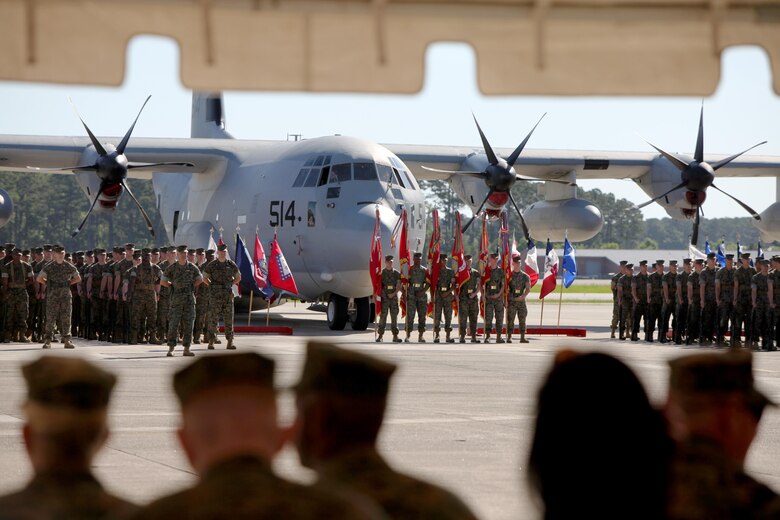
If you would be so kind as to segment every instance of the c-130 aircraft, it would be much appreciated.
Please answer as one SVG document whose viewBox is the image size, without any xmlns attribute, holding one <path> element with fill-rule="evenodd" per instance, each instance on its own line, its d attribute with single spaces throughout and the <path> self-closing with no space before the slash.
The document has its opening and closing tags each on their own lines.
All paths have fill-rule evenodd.
<svg viewBox="0 0 780 520">
<path fill-rule="evenodd" d="M 191 138 L 130 138 L 134 124 L 123 138 L 98 139 L 83 121 L 87 137 L 0 136 L 0 169 L 18 171 L 30 166 L 42 172 L 73 173 L 96 211 L 113 211 L 124 190 L 135 200 L 124 181 L 127 177 L 151 179 L 169 242 L 205 248 L 213 229 L 229 230 L 224 238 L 232 247 L 233 230 L 239 227 L 249 234 L 257 227 L 262 239 L 269 239 L 275 230 L 303 301 L 327 300 L 327 319 L 330 329 L 342 330 L 348 321 L 355 330 L 366 330 L 371 317 L 368 261 L 377 208 L 380 214 L 383 251 L 390 251 L 390 235 L 404 207 L 409 215 L 409 247 L 420 248 L 425 238 L 426 214 L 425 196 L 416 179 L 445 179 L 476 215 L 483 210 L 492 218 L 509 205 L 518 212 L 526 235 L 562 240 L 565 229 L 571 241 L 584 241 L 598 234 L 604 222 L 600 212 L 592 203 L 576 198 L 576 178 L 632 178 L 652 196 L 665 193 L 673 167 L 655 153 L 524 150 L 533 129 L 515 150 L 493 150 L 478 124 L 482 148 L 411 145 L 380 145 L 362 139 L 337 135 L 298 141 L 235 140 L 225 129 L 222 94 L 192 93 Z M 780 158 L 770 157 L 733 160 L 722 172 L 733 175 L 777 175 L 780 171 Z M 521 212 L 508 192 L 516 181 L 545 180 L 545 198 Z M 761 223 L 780 232 L 780 220 Z M 671 216 L 677 216 L 673 200 L 666 200 Z M 138 204 L 152 233 L 151 222 Z"/>
</svg>

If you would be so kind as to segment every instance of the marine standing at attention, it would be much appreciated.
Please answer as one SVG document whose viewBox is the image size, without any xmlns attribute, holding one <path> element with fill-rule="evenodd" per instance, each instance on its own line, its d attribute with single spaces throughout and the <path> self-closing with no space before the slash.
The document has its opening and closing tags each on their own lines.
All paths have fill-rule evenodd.
<svg viewBox="0 0 780 520">
<path fill-rule="evenodd" d="M 393 336 L 393 342 L 400 342 L 397 318 L 399 310 L 398 295 L 401 285 L 401 280 L 400 271 L 393 269 L 393 255 L 387 255 L 385 258 L 385 266 L 381 273 L 381 282 L 382 286 L 380 319 L 378 326 L 378 334 L 375 342 L 382 342 L 382 338 L 385 330 L 388 313 L 390 314 L 391 322 L 391 328 Z"/>
</svg>

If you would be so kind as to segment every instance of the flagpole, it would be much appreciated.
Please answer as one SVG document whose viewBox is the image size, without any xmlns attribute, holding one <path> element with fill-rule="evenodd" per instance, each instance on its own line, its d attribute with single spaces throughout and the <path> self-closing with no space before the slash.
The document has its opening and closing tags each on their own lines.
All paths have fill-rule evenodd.
<svg viewBox="0 0 780 520">
<path fill-rule="evenodd" d="M 267 308 L 266 323 L 266 327 L 270 326 L 269 325 L 270 319 L 270 310 L 271 300 L 268 300 L 267 303 Z"/>
<path fill-rule="evenodd" d="M 540 316 L 540 328 L 544 327 L 543 326 L 543 316 L 545 299 L 543 297 L 542 300 Z M 540 331 L 540 335 L 542 334 Z"/>
<path fill-rule="evenodd" d="M 247 326 L 249 326 L 251 323 L 252 303 L 253 301 L 253 292 L 254 292 L 250 287 L 250 297 L 249 301 L 248 318 Z"/>
<path fill-rule="evenodd" d="M 564 270 L 562 267 L 561 272 L 561 284 L 559 294 L 559 300 L 557 320 L 556 330 L 556 337 L 558 334 L 558 330 L 560 327 L 560 321 L 562 301 L 563 287 L 564 287 L 563 280 L 563 274 Z"/>
</svg>

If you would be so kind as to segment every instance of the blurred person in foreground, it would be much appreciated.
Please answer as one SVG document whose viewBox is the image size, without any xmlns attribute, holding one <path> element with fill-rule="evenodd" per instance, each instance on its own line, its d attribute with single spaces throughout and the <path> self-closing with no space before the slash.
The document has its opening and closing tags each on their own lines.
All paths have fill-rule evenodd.
<svg viewBox="0 0 780 520">
<path fill-rule="evenodd" d="M 544 519 L 653 519 L 664 518 L 666 503 L 667 477 L 672 444 L 666 433 L 663 418 L 651 405 L 642 384 L 625 364 L 611 356 L 600 353 L 579 354 L 565 349 L 557 355 L 551 369 L 538 394 L 537 415 L 529 460 L 529 478 L 532 489 L 541 501 Z"/>
<path fill-rule="evenodd" d="M 272 460 L 285 443 L 288 433 L 277 425 L 277 394 L 274 388 L 274 361 L 255 353 L 209 355 L 186 366 L 174 375 L 173 387 L 182 409 L 182 423 L 178 433 L 179 440 L 187 458 L 200 479 L 191 487 L 153 502 L 138 513 L 137 519 L 318 519 L 327 518 L 351 520 L 376 518 L 359 503 L 309 487 L 287 481 L 274 474 Z"/>
<path fill-rule="evenodd" d="M 776 493 L 747 474 L 744 469 L 745 458 L 756 435 L 760 420 L 766 407 L 775 404 L 754 387 L 751 353 L 744 351 L 734 351 L 726 353 L 705 353 L 681 357 L 670 362 L 671 371 L 666 412 L 671 434 L 678 443 L 672 466 L 670 489 L 669 517 L 673 519 L 780 519 L 780 498 Z"/>
<path fill-rule="evenodd" d="M 377 439 L 384 417 L 390 380 L 396 369 L 395 365 L 364 354 L 344 349 L 326 343 L 308 342 L 306 359 L 301 378 L 295 388 L 298 413 L 296 445 L 303 465 L 317 472 L 320 487 L 359 493 L 376 502 L 390 518 L 407 520 L 422 519 L 442 520 L 449 519 L 472 519 L 476 517 L 461 500 L 451 493 L 435 485 L 401 473 L 390 467 L 377 450 Z"/>
<path fill-rule="evenodd" d="M 94 459 L 108 437 L 107 412 L 110 396 L 116 381 L 115 376 L 82 359 L 51 356 L 44 356 L 21 368 L 28 387 L 28 395 L 23 407 L 25 418 L 23 436 L 28 455 L 34 471 L 34 477 L 24 489 L 0 498 L 0 520 L 18 519 L 100 519 L 123 518 L 137 510 L 136 506 L 105 491 L 90 469 Z"/>
</svg>

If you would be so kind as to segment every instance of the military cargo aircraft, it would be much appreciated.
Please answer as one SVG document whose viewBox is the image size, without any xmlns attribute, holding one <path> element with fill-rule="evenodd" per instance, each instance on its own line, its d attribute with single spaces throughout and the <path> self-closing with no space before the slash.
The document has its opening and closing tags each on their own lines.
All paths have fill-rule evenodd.
<svg viewBox="0 0 780 520">
<path fill-rule="evenodd" d="M 631 178 L 653 198 L 679 184 L 680 172 L 665 156 L 655 153 L 525 150 L 533 129 L 515 150 L 493 149 L 478 124 L 482 147 L 459 147 L 412 145 L 381 145 L 357 138 L 337 135 L 297 141 L 236 140 L 226 131 L 222 95 L 193 93 L 191 138 L 131 138 L 135 122 L 122 138 L 98 139 L 85 123 L 86 137 L 0 136 L 0 169 L 16 171 L 29 167 L 41 172 L 74 174 L 92 205 L 76 232 L 86 223 L 92 211 L 112 211 L 125 191 L 138 205 L 152 233 L 151 223 L 124 181 L 129 177 L 151 179 L 169 242 L 206 247 L 213 229 L 225 229 L 225 242 L 233 246 L 233 231 L 238 227 L 246 240 L 257 229 L 262 240 L 269 240 L 275 231 L 300 290 L 298 296 L 306 301 L 327 301 L 328 327 L 342 330 L 349 320 L 354 330 L 365 330 L 370 320 L 371 283 L 368 273 L 368 259 L 377 208 L 380 214 L 383 251 L 390 251 L 390 234 L 404 208 L 408 211 L 410 248 L 420 249 L 424 240 L 427 214 L 424 194 L 416 179 L 444 179 L 475 214 L 483 210 L 492 218 L 506 207 L 516 210 L 526 224 L 524 231 L 529 236 L 562 240 L 566 230 L 571 241 L 584 241 L 598 234 L 604 220 L 596 205 L 576 197 L 576 179 Z M 719 176 L 777 176 L 780 172 L 780 157 L 738 157 L 717 172 Z M 509 189 L 516 182 L 543 180 L 545 199 L 521 211 L 510 197 Z M 674 192 L 658 200 L 674 217 L 687 216 Z M 780 236 L 780 219 L 764 219 L 767 232 Z M 726 158 L 712 157 L 713 164 Z"/>
</svg>

